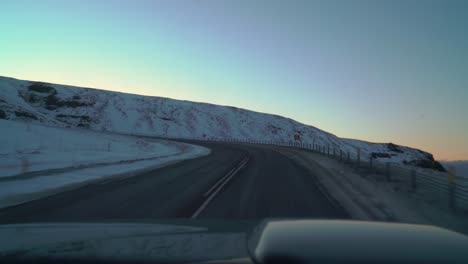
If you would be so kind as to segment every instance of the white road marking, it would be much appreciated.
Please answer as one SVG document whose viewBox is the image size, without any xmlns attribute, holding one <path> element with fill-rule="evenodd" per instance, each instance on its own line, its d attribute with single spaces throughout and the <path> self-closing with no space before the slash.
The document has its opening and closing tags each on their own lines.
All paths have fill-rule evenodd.
<svg viewBox="0 0 468 264">
<path fill-rule="evenodd" d="M 235 166 L 234 168 L 233 168 L 224 176 L 215 184 L 205 193 L 204 194 L 203 196 L 205 197 L 209 195 L 212 191 L 222 183 L 225 179 L 231 175 L 236 168 Z"/>
<path fill-rule="evenodd" d="M 215 186 L 218 186 L 215 191 L 211 193 L 211 194 L 198 209 L 192 216 L 191 218 L 197 218 L 206 207 L 222 188 L 232 179 L 234 175 L 246 165 L 249 160 L 248 156 L 242 160 L 237 168 L 231 171 L 219 181 L 206 193 L 204 194 L 210 193 Z"/>
</svg>

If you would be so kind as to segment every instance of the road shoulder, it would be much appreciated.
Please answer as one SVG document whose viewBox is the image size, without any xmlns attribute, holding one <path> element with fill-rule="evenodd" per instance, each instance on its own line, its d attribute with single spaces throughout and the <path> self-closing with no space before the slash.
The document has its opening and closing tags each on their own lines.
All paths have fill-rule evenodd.
<svg viewBox="0 0 468 264">
<path fill-rule="evenodd" d="M 123 163 L 119 162 L 98 166 L 87 167 L 80 169 L 75 169 L 68 171 L 35 177 L 29 177 L 23 180 L 14 179 L 10 181 L 2 181 L 0 188 L 0 208 L 3 208 L 39 199 L 59 193 L 74 190 L 90 184 L 106 184 L 107 182 L 124 179 L 138 175 L 188 159 L 192 159 L 204 156 L 210 154 L 210 149 L 193 145 L 183 144 L 187 146 L 184 151 L 175 155 L 156 157 L 143 160 L 139 160 Z"/>
<path fill-rule="evenodd" d="M 278 150 L 309 170 L 326 190 L 350 215 L 353 219 L 362 220 L 409 223 L 435 225 L 468 234 L 468 225 L 464 216 L 459 214 L 457 215 L 442 208 L 438 208 L 419 199 L 413 194 L 397 188 L 391 184 L 375 180 L 372 180 L 372 175 L 364 177 L 347 165 L 338 161 L 307 151 L 284 148 Z"/>
</svg>

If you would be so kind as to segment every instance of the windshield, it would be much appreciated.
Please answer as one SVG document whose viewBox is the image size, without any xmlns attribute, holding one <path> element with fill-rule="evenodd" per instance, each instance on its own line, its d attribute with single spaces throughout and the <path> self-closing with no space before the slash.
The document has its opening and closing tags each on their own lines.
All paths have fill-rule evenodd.
<svg viewBox="0 0 468 264">
<path fill-rule="evenodd" d="M 119 1 L 20 1 L 2 2 L 0 78 L 0 224 L 98 223 L 103 226 L 117 224 L 192 224 L 223 230 L 248 230 L 263 220 L 271 218 L 372 221 L 433 225 L 468 235 L 468 158 L 467 85 L 468 37 L 466 33 L 468 5 L 463 1 L 228 1 Z"/>
</svg>

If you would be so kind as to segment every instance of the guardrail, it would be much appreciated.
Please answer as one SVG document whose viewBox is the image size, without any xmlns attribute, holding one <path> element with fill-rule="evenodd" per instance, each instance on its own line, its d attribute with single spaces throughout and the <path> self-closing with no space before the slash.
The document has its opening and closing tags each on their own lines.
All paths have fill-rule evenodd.
<svg viewBox="0 0 468 264">
<path fill-rule="evenodd" d="M 221 142 L 251 144 L 257 144 L 283 146 L 306 150 L 337 160 L 365 173 L 370 173 L 383 176 L 385 181 L 402 183 L 411 192 L 424 192 L 429 191 L 429 195 L 438 201 L 446 204 L 448 208 L 454 211 L 458 209 L 468 210 L 468 178 L 459 177 L 447 172 L 443 172 L 392 162 L 386 162 L 368 155 L 361 155 L 360 151 L 356 149 L 355 153 L 330 146 L 326 146 L 318 144 L 308 144 L 300 142 L 286 141 L 260 140 L 219 139 L 202 139 L 176 138 L 178 139 Z"/>
</svg>

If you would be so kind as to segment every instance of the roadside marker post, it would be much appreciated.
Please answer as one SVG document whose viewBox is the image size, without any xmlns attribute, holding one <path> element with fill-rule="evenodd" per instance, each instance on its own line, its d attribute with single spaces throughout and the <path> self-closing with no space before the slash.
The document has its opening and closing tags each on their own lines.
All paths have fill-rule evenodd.
<svg viewBox="0 0 468 264">
<path fill-rule="evenodd" d="M 360 156 L 361 152 L 360 148 L 357 148 L 357 159 L 356 166 L 359 167 L 360 163 Z"/>
<path fill-rule="evenodd" d="M 447 169 L 448 173 L 448 178 L 449 196 L 449 207 L 453 210 L 457 209 L 456 208 L 456 204 L 455 197 L 456 188 L 455 179 L 456 171 L 454 167 L 450 167 Z"/>
<path fill-rule="evenodd" d="M 413 168 L 411 171 L 411 190 L 414 192 L 415 191 L 417 186 L 416 183 L 416 172 Z"/>
<path fill-rule="evenodd" d="M 386 164 L 386 177 L 388 182 L 392 181 L 391 180 L 391 172 L 390 168 L 391 170 L 390 166 L 391 164 L 392 163 L 388 162 Z"/>
</svg>

